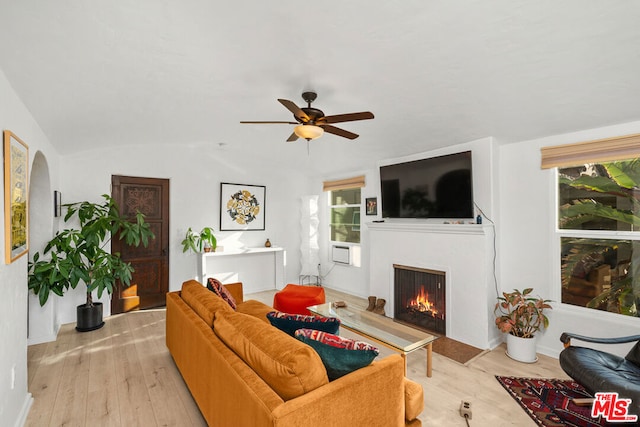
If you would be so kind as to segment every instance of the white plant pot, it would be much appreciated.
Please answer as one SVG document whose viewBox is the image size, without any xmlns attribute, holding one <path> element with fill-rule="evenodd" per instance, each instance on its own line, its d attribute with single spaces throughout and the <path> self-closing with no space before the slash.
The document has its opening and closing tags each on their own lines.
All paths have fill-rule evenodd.
<svg viewBox="0 0 640 427">
<path fill-rule="evenodd" d="M 507 356 L 515 360 L 526 363 L 535 363 L 538 359 L 536 353 L 536 340 L 535 336 L 531 338 L 525 338 L 517 337 L 507 333 Z"/>
</svg>

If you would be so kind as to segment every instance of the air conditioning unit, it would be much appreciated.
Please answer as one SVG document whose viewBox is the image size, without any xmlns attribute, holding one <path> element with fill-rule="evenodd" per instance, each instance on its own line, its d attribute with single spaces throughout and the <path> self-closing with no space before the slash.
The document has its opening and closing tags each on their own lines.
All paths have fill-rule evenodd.
<svg viewBox="0 0 640 427">
<path fill-rule="evenodd" d="M 332 261 L 338 263 L 345 264 L 349 265 L 351 263 L 350 250 L 350 246 L 332 246 Z"/>
</svg>

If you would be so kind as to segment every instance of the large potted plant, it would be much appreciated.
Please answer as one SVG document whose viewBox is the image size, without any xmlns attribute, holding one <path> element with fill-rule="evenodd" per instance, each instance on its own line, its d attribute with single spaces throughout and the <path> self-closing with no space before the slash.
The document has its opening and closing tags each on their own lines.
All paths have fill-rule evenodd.
<svg viewBox="0 0 640 427">
<path fill-rule="evenodd" d="M 507 355 L 512 358 L 521 362 L 532 363 L 537 360 L 535 334 L 542 329 L 548 327 L 549 321 L 543 310 L 552 309 L 549 304 L 550 300 L 531 296 L 534 288 L 527 288 L 522 291 L 516 289 L 509 293 L 503 292 L 503 296 L 499 296 L 494 311 L 496 318 L 495 323 L 499 330 L 507 334 Z"/>
<path fill-rule="evenodd" d="M 51 292 L 62 297 L 69 288 L 75 289 L 80 282 L 86 284 L 86 303 L 77 307 L 77 330 L 83 332 L 98 329 L 104 325 L 102 318 L 102 303 L 93 301 L 92 292 L 96 290 L 99 299 L 105 291 L 111 295 L 117 280 L 125 287 L 130 285 L 133 269 L 131 265 L 122 261 L 119 253 L 111 253 L 107 251 L 107 245 L 114 236 L 124 240 L 127 245 L 138 246 L 142 243 L 146 248 L 149 240 L 155 237 L 143 215 L 138 212 L 133 222 L 119 215 L 119 210 L 114 200 L 109 195 L 103 195 L 104 203 L 92 203 L 87 201 L 63 205 L 68 209 L 64 219 L 65 224 L 74 218 L 76 225 L 57 233 L 46 245 L 42 254 L 36 252 L 29 263 L 28 286 L 39 298 L 40 305 L 44 306 Z"/>
<path fill-rule="evenodd" d="M 205 227 L 198 233 L 194 232 L 191 227 L 189 227 L 181 244 L 183 245 L 183 253 L 191 250 L 196 253 L 200 253 L 204 250 L 206 252 L 215 251 L 217 244 L 217 240 L 211 227 Z"/>
</svg>

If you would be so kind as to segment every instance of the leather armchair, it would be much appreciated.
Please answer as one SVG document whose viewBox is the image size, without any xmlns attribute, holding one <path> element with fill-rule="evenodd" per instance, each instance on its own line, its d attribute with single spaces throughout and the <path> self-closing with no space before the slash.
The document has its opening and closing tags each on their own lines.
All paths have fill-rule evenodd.
<svg viewBox="0 0 640 427">
<path fill-rule="evenodd" d="M 564 343 L 565 348 L 560 354 L 559 359 L 562 369 L 572 378 L 592 394 L 599 392 L 617 392 L 621 398 L 628 398 L 632 400 L 630 412 L 640 416 L 640 335 L 615 338 L 594 338 L 564 332 L 559 339 Z M 615 344 L 637 342 L 624 358 L 602 351 L 585 347 L 571 345 L 571 339 L 592 343 L 607 344 Z"/>
</svg>

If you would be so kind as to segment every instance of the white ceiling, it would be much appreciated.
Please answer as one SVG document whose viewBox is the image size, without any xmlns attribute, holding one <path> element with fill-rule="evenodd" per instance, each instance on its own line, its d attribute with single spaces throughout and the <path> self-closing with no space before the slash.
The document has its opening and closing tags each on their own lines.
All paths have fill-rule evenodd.
<svg viewBox="0 0 640 427">
<path fill-rule="evenodd" d="M 115 0 L 102 2 L 81 0 L 0 0 L 0 68 L 54 145 L 64 154 L 96 147 L 138 144 L 181 144 L 254 153 L 267 159 L 306 163 L 318 171 L 339 171 L 385 158 L 396 157 L 490 136 L 506 143 L 640 119 L 640 1 L 630 0 L 498 0 L 324 1 L 320 2 L 235 0 L 229 2 L 198 0 Z M 377 116 L 374 120 L 340 124 L 343 128 L 361 135 L 355 142 L 328 134 L 311 143 L 309 156 L 305 142 L 286 144 L 292 125 L 240 125 L 240 120 L 290 120 L 293 116 L 275 100 L 282 97 L 304 106 L 300 93 L 311 88 L 319 93 L 314 105 L 328 115 L 369 110 Z M 332 162 L 321 160 L 334 155 Z"/>
</svg>

